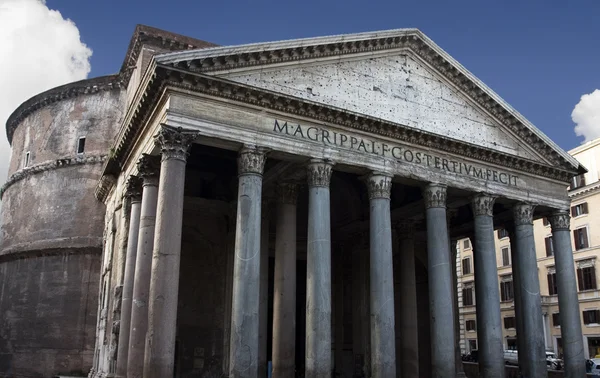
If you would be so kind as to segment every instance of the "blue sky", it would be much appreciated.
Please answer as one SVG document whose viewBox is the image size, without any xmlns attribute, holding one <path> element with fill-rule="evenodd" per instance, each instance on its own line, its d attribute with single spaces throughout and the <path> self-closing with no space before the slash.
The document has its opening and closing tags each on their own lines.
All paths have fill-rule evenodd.
<svg viewBox="0 0 600 378">
<path fill-rule="evenodd" d="M 93 51 L 90 77 L 117 72 L 121 64 L 135 25 L 140 23 L 224 45 L 398 28 L 415 27 L 420 29 L 562 147 L 568 150 L 580 144 L 584 139 L 575 135 L 571 112 L 582 96 L 600 88 L 600 0 L 570 1 L 467 1 L 325 1 L 191 1 L 113 0 L 93 1 L 47 0 L 47 6 L 58 11 L 75 22 L 81 34 L 81 38 Z"/>
</svg>

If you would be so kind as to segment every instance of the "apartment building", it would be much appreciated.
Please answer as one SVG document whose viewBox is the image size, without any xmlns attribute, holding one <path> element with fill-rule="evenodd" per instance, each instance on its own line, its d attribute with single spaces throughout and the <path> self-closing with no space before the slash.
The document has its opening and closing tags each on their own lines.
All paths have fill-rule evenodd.
<svg viewBox="0 0 600 378">
<path fill-rule="evenodd" d="M 568 152 L 588 169 L 588 173 L 575 177 L 572 181 L 569 193 L 571 200 L 571 235 L 577 280 L 580 314 L 586 358 L 592 358 L 600 353 L 600 288 L 598 284 L 598 271 L 596 264 L 600 258 L 600 137 Z M 562 355 L 560 320 L 560 312 L 558 304 L 552 235 L 549 222 L 545 218 L 534 221 L 534 228 L 540 287 L 542 298 L 542 313 L 546 350 Z M 460 336 L 461 351 L 467 353 L 478 348 L 474 272 L 474 247 L 469 238 L 460 240 L 457 245 L 457 265 Z M 512 257 L 509 233 L 504 229 L 497 229 L 495 242 L 498 271 L 498 289 L 500 293 L 504 349 L 517 349 L 516 325 L 513 299 L 514 293 L 512 271 Z"/>
</svg>

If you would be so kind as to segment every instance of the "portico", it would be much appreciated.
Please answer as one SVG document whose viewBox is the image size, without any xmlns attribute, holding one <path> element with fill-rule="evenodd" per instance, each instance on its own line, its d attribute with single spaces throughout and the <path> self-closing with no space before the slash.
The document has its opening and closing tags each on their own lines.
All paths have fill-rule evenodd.
<svg viewBox="0 0 600 378">
<path fill-rule="evenodd" d="M 338 37 L 167 54 L 155 57 L 142 78 L 105 173 L 117 180 L 103 180 L 98 189 L 108 203 L 130 176 L 150 177 L 137 161 L 160 156 L 160 180 L 144 181 L 141 216 L 137 231 L 137 259 L 125 274 L 148 272 L 147 330 L 143 364 L 140 355 L 139 337 L 130 332 L 128 365 L 142 363 L 145 378 L 214 373 L 243 378 L 264 376 L 261 356 L 272 362 L 274 377 L 294 377 L 294 369 L 310 377 L 330 377 L 333 371 L 345 377 L 447 377 L 457 370 L 451 240 L 475 234 L 475 269 L 481 342 L 480 369 L 487 377 L 504 377 L 499 304 L 492 236 L 494 229 L 514 223 L 523 293 L 519 310 L 525 326 L 524 355 L 531 356 L 530 377 L 546 376 L 540 367 L 542 326 L 539 314 L 539 282 L 525 274 L 531 262 L 531 219 L 551 215 L 558 235 L 565 228 L 568 180 L 581 169 L 573 160 L 420 32 L 406 30 Z M 566 376 L 579 377 L 584 367 L 576 327 L 562 326 L 572 351 L 565 352 Z M 556 243 L 565 268 L 558 280 L 560 298 L 575 295 L 574 270 L 569 265 L 570 243 Z M 143 204 L 156 201 L 155 222 L 148 229 Z M 143 239 L 152 244 L 152 260 L 142 258 Z M 418 282 L 423 282 L 429 297 L 418 295 Z M 134 315 L 137 284 L 132 285 Z M 131 217 L 139 217 L 139 207 L 133 207 Z M 134 316 L 128 326 L 137 330 Z"/>
</svg>

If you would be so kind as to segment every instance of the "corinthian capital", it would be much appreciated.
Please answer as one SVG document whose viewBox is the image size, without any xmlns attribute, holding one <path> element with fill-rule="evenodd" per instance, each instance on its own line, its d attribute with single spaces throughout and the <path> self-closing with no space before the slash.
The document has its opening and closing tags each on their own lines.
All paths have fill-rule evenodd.
<svg viewBox="0 0 600 378">
<path fill-rule="evenodd" d="M 397 234 L 400 240 L 413 239 L 414 237 L 414 232 L 415 228 L 414 225 L 414 221 L 410 220 L 402 220 L 396 224 L 396 228 Z"/>
<path fill-rule="evenodd" d="M 277 202 L 283 204 L 290 204 L 294 205 L 297 203 L 298 191 L 298 185 L 294 183 L 284 182 L 286 183 L 280 183 L 277 187 L 276 192 L 277 198 Z"/>
<path fill-rule="evenodd" d="M 191 144 L 197 137 L 199 133 L 195 131 L 187 131 L 180 127 L 176 128 L 163 125 L 158 133 L 154 138 L 156 146 L 160 148 L 163 161 L 169 159 L 174 159 L 186 161 Z"/>
<path fill-rule="evenodd" d="M 535 205 L 524 203 L 517 203 L 513 208 L 513 214 L 514 222 L 515 226 L 524 225 L 529 225 L 533 224 L 533 214 L 535 207 Z"/>
<path fill-rule="evenodd" d="M 447 189 L 446 185 L 440 184 L 428 184 L 423 190 L 423 195 L 426 209 L 433 208 L 445 208 L 447 199 Z"/>
<path fill-rule="evenodd" d="M 144 181 L 144 185 L 151 184 L 157 185 L 160 168 L 160 157 L 156 155 L 143 154 L 137 162 L 137 166 L 139 175 Z"/>
<path fill-rule="evenodd" d="M 140 201 L 142 194 L 142 180 L 140 177 L 132 175 L 128 179 L 126 183 L 126 187 L 125 196 L 129 198 L 133 201 Z"/>
<path fill-rule="evenodd" d="M 472 201 L 472 207 L 474 216 L 483 215 L 489 216 L 493 216 L 493 208 L 495 201 L 497 197 L 488 194 L 480 193 L 473 196 Z"/>
<path fill-rule="evenodd" d="M 329 187 L 331 178 L 332 172 L 333 163 L 324 160 L 318 159 L 311 159 L 311 160 L 307 167 L 307 177 L 308 185 L 312 187 Z"/>
<path fill-rule="evenodd" d="M 368 189 L 369 199 L 376 199 L 381 198 L 386 199 L 390 199 L 391 195 L 392 177 L 388 175 L 379 173 L 372 173 L 367 179 L 367 185 Z"/>
<path fill-rule="evenodd" d="M 557 210 L 550 216 L 548 218 L 552 228 L 552 231 L 566 230 L 570 230 L 570 217 L 569 213 L 565 210 Z"/>
<path fill-rule="evenodd" d="M 244 148 L 240 151 L 238 159 L 238 173 L 240 176 L 250 174 L 259 175 L 263 174 L 264 167 L 266 159 L 266 150 L 252 146 L 244 146 Z"/>
</svg>

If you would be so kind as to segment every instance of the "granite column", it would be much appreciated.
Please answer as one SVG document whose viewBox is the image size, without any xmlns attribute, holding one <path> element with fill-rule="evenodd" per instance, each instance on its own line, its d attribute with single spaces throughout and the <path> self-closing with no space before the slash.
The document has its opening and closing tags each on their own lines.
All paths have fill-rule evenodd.
<svg viewBox="0 0 600 378">
<path fill-rule="evenodd" d="M 121 307 L 121 313 L 117 357 L 116 377 L 126 377 L 127 367 L 127 359 L 130 327 L 131 323 L 132 296 L 134 281 L 134 273 L 136 265 L 136 253 L 138 242 L 138 234 L 140 221 L 141 183 L 141 179 L 135 176 L 131 176 L 128 181 L 126 195 L 130 200 L 130 217 L 125 264 L 123 287 Z"/>
<path fill-rule="evenodd" d="M 414 241 L 414 227 L 412 223 L 407 220 L 398 224 L 397 228 L 397 232 L 399 243 L 399 267 L 398 272 L 400 276 L 396 278 L 400 283 L 399 287 L 400 289 L 399 297 L 400 303 L 399 307 L 400 311 L 396 314 L 398 327 L 396 330 L 400 337 L 399 369 L 401 378 L 419 378 L 418 329 L 418 317 L 416 287 L 415 260 Z"/>
<path fill-rule="evenodd" d="M 370 313 L 371 337 L 371 355 L 372 377 L 377 378 L 396 377 L 395 331 L 394 296 L 393 263 L 390 202 L 392 180 L 391 176 L 379 173 L 373 173 L 368 177 L 367 182 L 370 204 Z"/>
<path fill-rule="evenodd" d="M 570 232 L 570 217 L 568 211 L 555 211 L 549 218 L 552 228 L 552 235 L 555 253 L 556 280 L 560 313 L 561 339 L 563 347 L 565 378 L 585 377 L 585 357 L 583 347 L 583 340 L 580 316 L 580 311 L 575 272 Z"/>
<path fill-rule="evenodd" d="M 479 371 L 481 376 L 492 378 L 503 378 L 505 375 L 499 294 L 493 219 L 493 208 L 495 197 L 484 194 L 478 194 L 473 197 L 472 206 L 474 216 L 475 236 L 475 243 L 474 247 L 475 255 L 475 269 L 476 307 L 479 354 Z"/>
<path fill-rule="evenodd" d="M 152 254 L 154 243 L 158 188 L 158 177 L 160 166 L 160 157 L 144 154 L 137 163 L 139 175 L 143 180 L 143 186 L 139 234 L 133 291 L 133 301 L 131 317 L 131 328 L 129 340 L 129 347 L 127 369 L 127 378 L 143 378 L 146 333 L 148 326 L 148 307 L 152 262 Z"/>
<path fill-rule="evenodd" d="M 329 188 L 333 164 L 327 161 L 314 159 L 309 163 L 307 172 L 309 189 L 307 249 L 307 284 L 306 323 L 306 355 L 305 378 L 330 378 L 332 373 L 331 346 L 332 348 L 331 321 L 332 306 L 331 301 L 332 286 L 331 277 L 331 236 L 330 213 L 330 192 Z"/>
<path fill-rule="evenodd" d="M 236 223 L 235 253 L 233 282 L 229 377 L 234 378 L 256 378 L 258 373 L 259 331 L 260 274 L 261 270 L 261 217 L 262 195 L 262 177 L 266 156 L 265 151 L 254 146 L 244 146 L 238 156 L 238 197 Z"/>
<path fill-rule="evenodd" d="M 430 184 L 425 187 L 423 194 L 426 210 L 427 234 L 428 269 L 429 291 L 430 295 L 431 339 L 431 361 L 433 378 L 447 378 L 449 373 L 454 374 L 456 370 L 453 311 L 452 276 L 451 271 L 454 267 L 449 250 L 449 239 L 446 215 L 446 201 L 447 197 L 446 186 L 441 184 Z"/>
<path fill-rule="evenodd" d="M 163 126 L 154 140 L 161 151 L 161 164 L 157 204 L 157 213 L 152 261 L 148 316 L 149 321 L 146 342 L 143 378 L 161 378 L 173 376 L 176 338 L 176 331 L 181 245 L 183 214 L 185 174 L 186 162 L 189 148 L 198 134 L 194 132 L 185 131 L 167 126 Z"/>
<path fill-rule="evenodd" d="M 538 275 L 531 272 L 537 273 L 537 262 L 533 229 L 533 205 L 520 203 L 513 207 L 515 241 L 512 246 L 516 249 L 515 258 L 512 263 L 513 267 L 518 266 L 518 283 L 520 287 L 520 303 L 521 307 L 519 314 L 522 320 L 522 334 L 516 334 L 521 341 L 522 348 L 519 352 L 519 360 L 524 376 L 531 378 L 547 378 L 547 369 L 544 344 L 544 330 L 542 316 L 540 288 Z"/>
<path fill-rule="evenodd" d="M 277 228 L 276 233 L 274 286 L 273 321 L 273 378 L 280 378 L 293 377 L 295 373 L 295 345 L 296 323 L 296 216 L 297 184 L 283 183 L 277 189 Z"/>
</svg>

